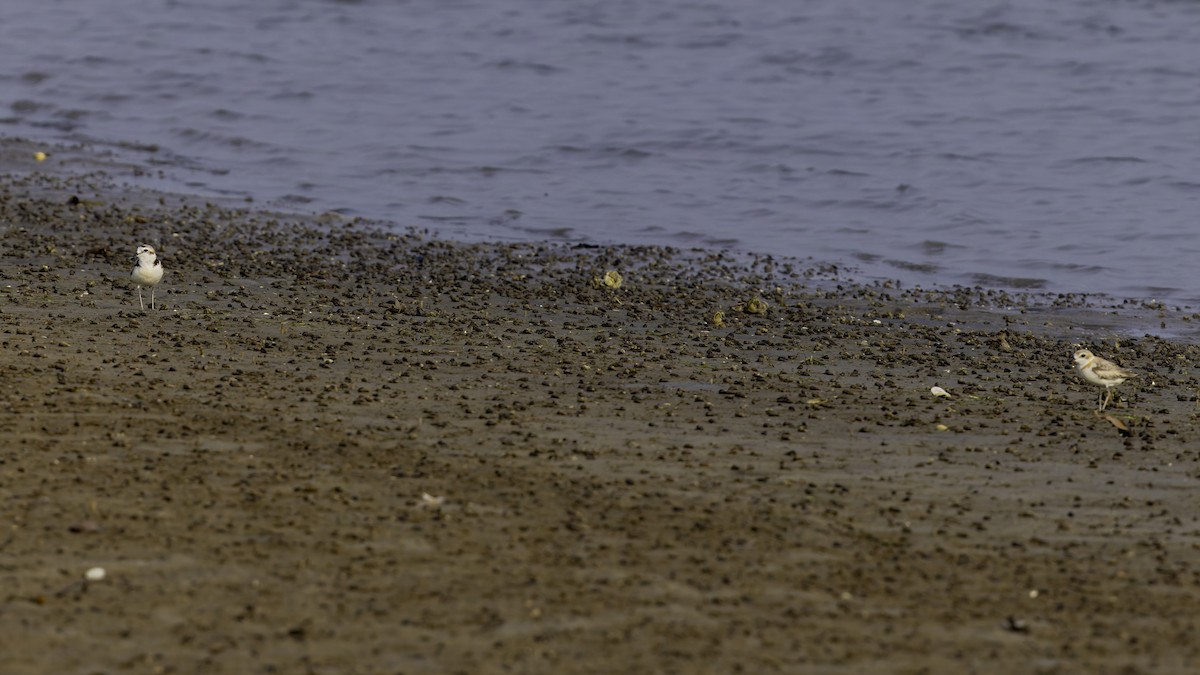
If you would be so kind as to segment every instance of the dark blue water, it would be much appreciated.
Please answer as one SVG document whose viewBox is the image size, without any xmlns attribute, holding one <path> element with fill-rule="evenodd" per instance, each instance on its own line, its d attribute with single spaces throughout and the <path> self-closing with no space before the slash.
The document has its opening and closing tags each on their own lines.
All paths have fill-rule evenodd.
<svg viewBox="0 0 1200 675">
<path fill-rule="evenodd" d="M 856 266 L 863 278 L 893 277 L 925 285 L 967 284 L 1200 303 L 1200 277 L 1191 273 L 1200 248 L 1195 220 L 1200 210 L 1200 58 L 1200 2 L 1085 0 L 945 1 L 748 0 L 717 4 L 679 0 L 548 3 L 531 0 L 194 0 L 6 0 L 0 18 L 5 57 L 0 76 L 0 133 L 48 140 L 83 140 L 164 171 L 166 187 L 191 193 L 251 196 L 261 205 L 307 211 L 337 211 L 432 229 L 449 238 L 548 239 L 722 247 L 806 257 Z"/>
</svg>

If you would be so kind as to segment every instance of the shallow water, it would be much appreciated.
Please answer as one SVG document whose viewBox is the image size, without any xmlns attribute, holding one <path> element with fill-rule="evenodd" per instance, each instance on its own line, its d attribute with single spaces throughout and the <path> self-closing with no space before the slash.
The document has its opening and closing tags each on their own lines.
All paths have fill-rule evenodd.
<svg viewBox="0 0 1200 675">
<path fill-rule="evenodd" d="M 49 140 L 83 140 L 151 163 L 163 172 L 156 185 L 203 194 L 246 195 L 273 207 L 339 212 L 425 227 L 451 238 L 552 239 L 722 247 L 805 257 L 855 266 L 861 275 L 929 285 L 964 284 L 1200 303 L 1200 279 L 1190 273 L 1199 248 L 1192 221 L 1200 199 L 1200 161 L 1194 148 L 1194 112 L 1200 104 L 1193 57 L 1200 42 L 1200 4 L 1150 1 L 872 2 L 761 0 L 722 4 L 694 2 L 576 2 L 561 7 L 522 0 L 205 1 L 95 0 L 86 3 L 9 0 L 0 23 L 7 67 L 0 76 L 3 133 Z"/>
</svg>

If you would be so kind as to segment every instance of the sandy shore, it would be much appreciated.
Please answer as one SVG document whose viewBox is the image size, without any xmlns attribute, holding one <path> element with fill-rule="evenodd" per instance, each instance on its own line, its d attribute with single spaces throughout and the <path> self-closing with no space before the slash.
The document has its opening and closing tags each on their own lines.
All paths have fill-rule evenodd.
<svg viewBox="0 0 1200 675">
<path fill-rule="evenodd" d="M 309 220 L 117 187 L 98 175 L 70 178 L 60 171 L 84 160 L 116 177 L 132 169 L 61 149 L 37 166 L 29 144 L 9 140 L 0 150 L 11 175 L 0 179 L 0 322 L 5 356 L 0 487 L 2 505 L 0 643 L 5 673 L 993 673 L 1191 673 L 1200 667 L 1200 544 L 1195 315 L 1158 306 L 1022 297 L 971 289 L 936 291 L 858 286 L 813 263 L 647 248 L 452 243 L 331 217 Z M 1075 343 L 1142 372 L 1104 417 L 1095 412 L 1098 392 L 1068 370 Z M 128 277 L 135 246 L 143 241 L 158 247 L 167 270 L 155 311 L 140 311 Z"/>
</svg>

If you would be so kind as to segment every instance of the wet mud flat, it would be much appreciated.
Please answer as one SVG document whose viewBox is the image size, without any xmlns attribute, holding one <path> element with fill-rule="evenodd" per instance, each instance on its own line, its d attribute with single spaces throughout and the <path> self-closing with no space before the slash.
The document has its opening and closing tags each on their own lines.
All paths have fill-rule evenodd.
<svg viewBox="0 0 1200 675">
<path fill-rule="evenodd" d="M 1194 315 L 1174 308 L 1015 296 L 975 289 L 937 291 L 854 285 L 816 263 L 655 248 L 457 243 L 330 217 L 314 221 L 118 187 L 99 175 L 71 178 L 19 167 L 0 181 L 0 337 L 4 352 L 0 458 L 1 649 L 6 673 L 119 673 L 877 672 L 1188 673 L 1200 666 L 1200 527 L 1196 498 L 1200 467 Z M 1102 416 L 1095 411 L 1099 391 L 1070 372 L 1070 353 L 1078 343 L 1141 373 Z M 128 278 L 135 246 L 156 245 L 167 269 L 155 311 L 140 311 Z M 9 143 L 10 167 L 28 149 Z"/>
</svg>

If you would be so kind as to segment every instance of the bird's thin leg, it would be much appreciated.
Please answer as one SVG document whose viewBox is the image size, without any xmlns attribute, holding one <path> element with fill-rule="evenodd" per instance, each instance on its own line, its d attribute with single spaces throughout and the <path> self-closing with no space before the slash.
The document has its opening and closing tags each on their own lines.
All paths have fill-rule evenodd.
<svg viewBox="0 0 1200 675">
<path fill-rule="evenodd" d="M 142 287 L 138 286 L 139 304 L 140 308 L 144 311 L 144 304 L 142 298 L 141 288 Z"/>
<path fill-rule="evenodd" d="M 151 287 L 152 310 L 157 308 L 156 307 L 154 296 L 154 287 Z"/>
</svg>

